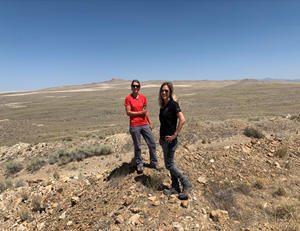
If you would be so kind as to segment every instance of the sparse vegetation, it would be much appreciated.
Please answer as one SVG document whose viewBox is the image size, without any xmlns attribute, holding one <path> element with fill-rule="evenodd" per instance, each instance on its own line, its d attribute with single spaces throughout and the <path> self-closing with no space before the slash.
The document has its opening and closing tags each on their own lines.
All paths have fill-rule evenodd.
<svg viewBox="0 0 300 231">
<path fill-rule="evenodd" d="M 8 188 L 13 188 L 13 181 L 8 179 L 6 180 L 5 181 L 7 189 Z"/>
<path fill-rule="evenodd" d="M 4 192 L 7 188 L 5 181 L 5 180 L 0 179 L 0 192 Z"/>
<path fill-rule="evenodd" d="M 39 170 L 40 168 L 44 166 L 45 162 L 46 161 L 42 158 L 38 157 L 35 157 L 33 158 L 28 162 L 26 166 L 26 170 L 32 172 Z"/>
<path fill-rule="evenodd" d="M 276 156 L 280 158 L 284 158 L 286 156 L 288 152 L 288 148 L 285 146 L 286 147 L 279 148 L 274 154 L 274 156 Z"/>
<path fill-rule="evenodd" d="M 21 220 L 22 221 L 26 221 L 29 217 L 30 213 L 29 209 L 25 208 L 21 208 L 23 209 L 19 210 L 18 215 Z"/>
<path fill-rule="evenodd" d="M 20 161 L 10 161 L 5 164 L 6 172 L 9 176 L 10 175 L 14 174 L 22 170 L 23 168 L 23 167 Z"/>
<path fill-rule="evenodd" d="M 257 178 L 254 184 L 253 185 L 254 188 L 261 189 L 263 188 L 265 184 L 265 180 L 262 178 Z"/>
<path fill-rule="evenodd" d="M 66 137 L 61 140 L 64 141 L 71 142 L 72 140 L 72 138 L 70 137 Z"/>
<path fill-rule="evenodd" d="M 155 173 L 151 175 L 149 179 L 148 185 L 153 191 L 157 191 L 161 189 L 163 185 L 164 176 L 163 175 L 158 173 Z"/>
<path fill-rule="evenodd" d="M 22 201 L 26 201 L 28 198 L 28 193 L 24 190 L 23 189 L 20 193 L 20 197 L 22 198 Z"/>
<path fill-rule="evenodd" d="M 41 197 L 37 195 L 33 196 L 32 199 L 31 206 L 33 211 L 40 211 L 41 209 Z"/>
<path fill-rule="evenodd" d="M 4 180 L 0 179 L 0 192 L 2 192 L 9 188 L 13 188 L 13 181 L 11 180 Z"/>
<path fill-rule="evenodd" d="M 60 175 L 58 169 L 55 169 L 53 175 L 54 180 L 55 179 L 59 179 L 60 177 Z"/>
<path fill-rule="evenodd" d="M 276 196 L 285 196 L 286 194 L 286 189 L 284 187 L 280 186 L 274 194 Z"/>
<path fill-rule="evenodd" d="M 51 164 L 58 163 L 59 166 L 68 164 L 69 163 L 73 161 L 81 161 L 87 158 L 94 156 L 107 155 L 111 153 L 112 151 L 111 146 L 103 144 L 99 147 L 90 145 L 86 147 L 81 146 L 76 148 L 72 150 L 61 149 L 57 152 L 49 154 L 49 163 Z"/>
<path fill-rule="evenodd" d="M 273 91 L 268 87 L 267 93 L 261 91 L 265 84 L 260 85 L 259 93 L 252 84 L 250 89 L 228 85 L 219 84 L 219 88 L 218 98 L 213 95 L 204 87 L 202 92 L 192 85 L 195 102 L 187 104 L 186 89 L 182 87 L 178 92 L 187 121 L 180 133 L 179 144 L 175 157 L 179 168 L 195 185 L 187 201 L 180 201 L 176 196 L 174 205 L 170 202 L 168 197 L 157 191 L 162 184 L 156 177 L 162 176 L 165 181 L 169 176 L 166 170 L 159 174 L 145 166 L 143 175 L 136 175 L 135 161 L 127 164 L 128 156 L 123 154 L 133 151 L 132 140 L 119 142 L 121 135 L 108 136 L 122 130 L 126 139 L 128 134 L 128 120 L 123 107 L 114 114 L 103 113 L 94 107 L 92 114 L 86 110 L 84 103 L 79 109 L 76 105 L 77 93 L 73 92 L 72 96 L 56 101 L 51 113 L 57 113 L 64 121 L 51 117 L 51 127 L 47 117 L 38 114 L 41 110 L 47 115 L 50 107 L 42 108 L 44 104 L 36 108 L 34 97 L 25 100 L 34 102 L 28 106 L 37 111 L 37 124 L 44 123 L 44 128 L 25 124 L 31 119 L 18 110 L 13 110 L 16 116 L 4 108 L 4 116 L 14 119 L 15 126 L 8 122 L 2 123 L 19 128 L 35 127 L 18 136 L 21 142 L 33 143 L 39 139 L 46 139 L 39 129 L 43 128 L 50 138 L 56 141 L 45 147 L 39 142 L 29 146 L 25 143 L 14 143 L 16 136 L 3 138 L 3 142 L 11 142 L 17 146 L 2 149 L 2 156 L 8 161 L 17 156 L 24 166 L 31 156 L 40 156 L 56 166 L 44 168 L 50 178 L 42 182 L 28 181 L 29 187 L 24 188 L 24 197 L 20 189 L 6 190 L 10 184 L 0 180 L 0 188 L 7 211 L 11 214 L 3 224 L 11 227 L 15 223 L 17 229 L 23 225 L 13 207 L 20 198 L 27 198 L 18 204 L 18 212 L 24 205 L 32 215 L 32 219 L 38 219 L 39 224 L 44 223 L 48 228 L 50 223 L 53 229 L 67 228 L 65 219 L 58 218 L 66 211 L 67 219 L 78 222 L 68 228 L 73 229 L 80 224 L 86 225 L 84 218 L 89 217 L 88 221 L 91 229 L 98 225 L 93 214 L 102 214 L 96 218 L 103 224 L 101 229 L 109 229 L 113 225 L 123 230 L 128 229 L 127 219 L 136 213 L 141 215 L 143 211 L 147 211 L 134 225 L 137 230 L 158 229 L 158 224 L 171 224 L 175 219 L 181 225 L 191 230 L 222 230 L 252 230 L 299 231 L 299 171 L 300 141 L 298 133 L 300 125 L 298 119 L 292 120 L 275 117 L 298 107 L 294 97 L 299 93 L 299 86 L 288 85 L 297 93 L 283 101 L 288 105 L 273 107 L 279 94 L 268 94 Z M 262 130 L 268 138 L 263 140 L 249 139 L 242 135 L 246 126 Z M 209 219 L 210 212 L 217 209 L 226 210 L 229 214 L 229 220 L 223 225 Z M 150 113 L 156 126 L 153 130 L 156 139 L 159 135 L 157 104 L 152 107 L 151 88 L 148 88 Z M 34 211 L 32 196 L 37 193 L 42 197 L 46 207 L 45 214 L 38 205 Z M 69 210 L 70 196 L 80 196 L 81 210 L 77 210 L 78 205 Z M 100 143 L 113 143 L 116 150 L 113 156 L 103 156 L 113 151 L 104 151 Z M 96 101 L 92 95 L 86 105 L 102 104 L 106 107 L 117 103 L 113 100 L 107 104 L 103 101 Z M 132 205 L 125 209 L 119 206 L 128 195 L 134 198 Z M 65 118 L 71 114 L 73 109 L 81 113 L 69 119 L 67 130 L 65 124 Z M 146 164 L 149 157 L 146 144 L 142 143 L 143 156 Z M 150 193 L 159 203 L 153 207 L 148 199 Z M 157 145 L 160 167 L 163 163 L 161 147 Z M 247 93 L 252 98 L 255 90 L 257 99 L 245 102 Z M 208 218 L 197 223 L 199 227 L 195 226 L 197 218 L 204 215 Z M 127 220 L 122 223 L 115 223 L 118 215 Z M 13 180 L 15 187 L 20 184 L 12 176 L 2 175 Z M 204 184 L 196 181 L 201 175 L 207 180 Z M 30 174 L 30 179 L 39 179 L 39 173 Z M 66 180 L 53 180 L 59 178 L 59 174 L 70 177 Z M 92 156 L 100 156 L 81 163 L 76 163 Z M 72 141 L 62 141 L 62 137 L 72 136 Z M 180 202 L 188 202 L 188 208 L 180 207 Z M 82 190 L 86 184 L 90 190 L 86 193 Z M 6 172 L 5 163 L 2 162 L 2 173 Z M 65 173 L 70 170 L 75 171 L 80 180 L 73 173 Z M 203 110 L 199 111 L 198 96 Z M 108 171 L 101 173 L 106 164 Z M 32 221 L 32 229 L 38 229 Z M 215 122 L 200 122 L 209 119 Z M 66 167 L 57 167 L 72 162 Z M 91 163 L 95 158 L 99 163 Z M 81 137 L 88 133 L 87 139 Z M 85 93 L 80 93 L 81 100 Z M 224 102 L 217 102 L 220 97 Z M 134 209 L 143 208 L 142 212 Z M 198 106 L 196 114 L 193 109 Z M 248 117 L 254 118 L 250 123 Z M 209 146 L 210 140 L 215 141 Z M 266 116 L 263 121 L 261 116 Z M 288 99 L 293 98 L 289 103 Z"/>
<path fill-rule="evenodd" d="M 244 131 L 244 135 L 246 135 L 248 137 L 252 137 L 254 138 L 261 139 L 265 137 L 262 132 L 254 128 L 248 127 L 246 127 Z"/>
<path fill-rule="evenodd" d="M 26 185 L 26 184 L 24 180 L 22 179 L 20 179 L 15 182 L 15 186 L 16 188 L 21 187 L 27 186 Z"/>
</svg>

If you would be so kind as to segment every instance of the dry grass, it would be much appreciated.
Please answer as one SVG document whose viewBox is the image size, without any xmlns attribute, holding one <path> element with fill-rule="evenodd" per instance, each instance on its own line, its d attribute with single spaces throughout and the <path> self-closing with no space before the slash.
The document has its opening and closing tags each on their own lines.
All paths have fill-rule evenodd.
<svg viewBox="0 0 300 231">
<path fill-rule="evenodd" d="M 265 137 L 262 132 L 254 128 L 248 127 L 246 127 L 244 131 L 244 135 L 247 135 L 245 136 L 256 138 L 261 139 Z"/>
<path fill-rule="evenodd" d="M 264 187 L 266 180 L 262 178 L 257 178 L 253 185 L 254 188 L 261 189 Z"/>
<path fill-rule="evenodd" d="M 58 170 L 57 167 L 54 171 L 53 176 L 54 179 L 59 179 L 60 177 L 60 175 Z"/>
<path fill-rule="evenodd" d="M 31 206 L 33 211 L 40 211 L 41 209 L 41 197 L 37 195 L 33 196 L 32 199 Z"/>
<path fill-rule="evenodd" d="M 276 156 L 280 158 L 285 158 L 283 157 L 287 156 L 288 152 L 288 147 L 284 146 L 286 147 L 283 147 L 277 150 L 274 154 L 274 156 Z"/>
<path fill-rule="evenodd" d="M 153 173 L 153 175 L 152 173 L 149 179 L 148 185 L 153 191 L 157 191 L 162 189 L 164 178 L 165 177 L 161 174 L 157 173 Z"/>
<path fill-rule="evenodd" d="M 19 219 L 20 217 L 21 221 L 25 221 L 29 218 L 30 214 L 30 213 L 29 209 L 25 208 L 22 208 L 22 209 L 18 211 Z"/>
<path fill-rule="evenodd" d="M 22 198 L 22 201 L 26 201 L 28 198 L 28 193 L 24 190 L 23 189 L 20 193 L 20 197 Z"/>
</svg>

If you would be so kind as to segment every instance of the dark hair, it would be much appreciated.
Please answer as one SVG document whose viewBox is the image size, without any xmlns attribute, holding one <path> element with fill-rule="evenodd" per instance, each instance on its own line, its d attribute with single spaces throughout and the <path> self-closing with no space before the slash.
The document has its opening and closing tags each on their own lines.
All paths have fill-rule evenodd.
<svg viewBox="0 0 300 231">
<path fill-rule="evenodd" d="M 131 84 L 131 86 L 132 86 L 134 82 L 138 83 L 140 87 L 141 87 L 141 86 L 140 82 L 136 79 L 134 79 Z"/>
</svg>

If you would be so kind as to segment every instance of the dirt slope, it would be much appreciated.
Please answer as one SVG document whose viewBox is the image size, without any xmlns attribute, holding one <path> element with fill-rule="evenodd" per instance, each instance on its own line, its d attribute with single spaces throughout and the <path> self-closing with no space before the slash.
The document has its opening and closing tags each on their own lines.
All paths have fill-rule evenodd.
<svg viewBox="0 0 300 231">
<path fill-rule="evenodd" d="M 62 166 L 46 164 L 43 168 L 34 173 L 30 174 L 24 169 L 18 173 L 7 178 L 16 182 L 22 178 L 26 183 L 23 187 L 16 187 L 4 190 L 0 196 L 0 230 L 299 230 L 299 197 L 300 137 L 298 133 L 300 128 L 298 120 L 281 119 L 248 122 L 241 120 L 229 120 L 218 123 L 201 123 L 187 124 L 180 135 L 180 144 L 175 157 L 176 164 L 193 183 L 195 187 L 186 200 L 180 200 L 175 196 L 165 197 L 161 191 L 171 183 L 167 169 L 159 173 L 145 165 L 145 172 L 139 176 L 131 162 L 132 152 L 132 142 L 128 134 L 119 134 L 102 139 L 92 138 L 84 140 L 72 141 L 72 147 L 62 143 L 48 143 L 32 146 L 21 143 L 11 147 L 1 147 L 1 179 L 7 177 L 4 171 L 6 162 L 18 158 L 24 165 L 34 156 L 42 156 L 47 160 L 51 152 L 64 148 L 73 149 L 78 146 L 99 145 L 104 144 L 111 145 L 113 153 L 108 156 L 96 156 Z M 267 136 L 263 139 L 244 137 L 243 132 L 246 127 L 253 127 L 261 131 Z M 144 163 L 149 163 L 146 146 L 143 142 Z M 158 155 L 161 167 L 164 164 L 160 146 L 158 147 Z M 55 178 L 55 171 L 61 177 Z M 153 132 L 157 138 L 157 129 Z M 26 211 L 28 214 L 25 220 Z"/>
</svg>

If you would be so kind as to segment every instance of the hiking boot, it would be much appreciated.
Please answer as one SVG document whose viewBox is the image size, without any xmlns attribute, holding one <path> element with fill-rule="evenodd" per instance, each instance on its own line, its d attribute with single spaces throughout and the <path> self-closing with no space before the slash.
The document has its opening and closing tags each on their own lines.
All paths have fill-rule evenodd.
<svg viewBox="0 0 300 231">
<path fill-rule="evenodd" d="M 164 195 L 166 195 L 179 194 L 180 192 L 180 188 L 179 187 L 177 188 L 171 187 L 173 188 L 168 189 L 164 189 L 163 191 Z"/>
<path fill-rule="evenodd" d="M 138 168 L 137 166 L 137 172 L 138 174 L 142 174 L 143 172 L 143 166 L 139 166 Z"/>
<path fill-rule="evenodd" d="M 158 171 L 159 172 L 163 169 L 157 165 L 156 165 L 152 163 L 150 163 L 150 168 L 152 168 Z"/>
<path fill-rule="evenodd" d="M 187 198 L 188 195 L 193 188 L 194 186 L 191 182 L 187 181 L 183 183 L 183 189 L 181 193 L 179 194 L 179 198 Z"/>
</svg>

